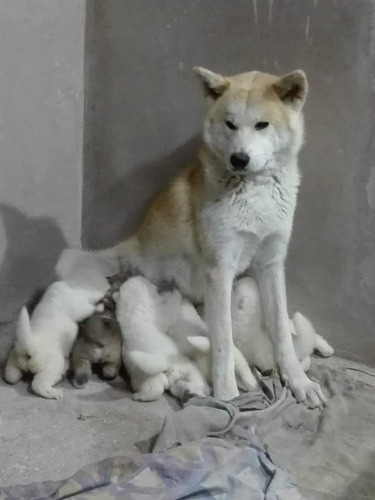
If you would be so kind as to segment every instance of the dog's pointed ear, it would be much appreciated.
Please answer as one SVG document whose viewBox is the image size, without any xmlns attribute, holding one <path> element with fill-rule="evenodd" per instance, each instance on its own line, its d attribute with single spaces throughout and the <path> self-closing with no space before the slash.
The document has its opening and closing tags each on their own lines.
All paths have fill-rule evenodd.
<svg viewBox="0 0 375 500">
<path fill-rule="evenodd" d="M 273 85 L 273 88 L 281 100 L 283 102 L 298 111 L 301 110 L 305 102 L 308 91 L 308 84 L 306 74 L 301 70 L 296 70 L 278 79 Z"/>
<path fill-rule="evenodd" d="M 229 88 L 230 84 L 229 80 L 221 75 L 215 73 L 211 71 L 201 67 L 194 67 L 193 70 L 197 75 L 202 85 L 204 92 L 205 96 L 215 100 L 219 97 Z"/>
<path fill-rule="evenodd" d="M 191 345 L 193 347 L 199 352 L 204 353 L 206 353 L 210 351 L 211 345 L 210 341 L 207 337 L 203 336 L 189 336 L 188 335 L 187 340 Z"/>
</svg>

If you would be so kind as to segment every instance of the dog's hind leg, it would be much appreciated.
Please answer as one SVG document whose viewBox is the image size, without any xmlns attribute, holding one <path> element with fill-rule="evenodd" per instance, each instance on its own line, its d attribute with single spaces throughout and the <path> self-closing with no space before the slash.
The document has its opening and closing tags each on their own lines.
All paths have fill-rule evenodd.
<svg viewBox="0 0 375 500">
<path fill-rule="evenodd" d="M 63 397 L 63 391 L 52 387 L 61 380 L 63 374 L 65 363 L 65 358 L 50 360 L 49 362 L 42 370 L 35 374 L 31 385 L 33 392 L 38 395 L 45 398 L 50 399 L 59 399 Z"/>
<path fill-rule="evenodd" d="M 4 378 L 7 382 L 11 384 L 15 384 L 19 382 L 22 377 L 22 372 L 19 368 L 17 364 L 17 355 L 14 349 L 13 348 L 9 355 L 5 369 L 4 376 Z"/>
</svg>

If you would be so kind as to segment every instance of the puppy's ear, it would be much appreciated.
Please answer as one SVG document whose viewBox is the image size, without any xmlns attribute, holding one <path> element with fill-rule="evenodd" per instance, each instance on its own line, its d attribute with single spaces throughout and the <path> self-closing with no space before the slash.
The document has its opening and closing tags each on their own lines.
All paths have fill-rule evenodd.
<svg viewBox="0 0 375 500">
<path fill-rule="evenodd" d="M 205 96 L 213 100 L 215 100 L 219 97 L 229 88 L 230 84 L 229 80 L 221 75 L 215 73 L 211 71 L 201 67 L 194 67 L 193 70 L 197 75 L 202 85 Z"/>
<path fill-rule="evenodd" d="M 301 110 L 305 102 L 308 91 L 308 84 L 306 74 L 301 70 L 296 70 L 282 77 L 275 82 L 272 87 L 283 103 L 290 106 L 297 111 Z"/>
<path fill-rule="evenodd" d="M 211 350 L 211 345 L 210 341 L 207 337 L 203 336 L 187 336 L 187 341 L 198 351 L 202 353 L 207 353 Z"/>
</svg>

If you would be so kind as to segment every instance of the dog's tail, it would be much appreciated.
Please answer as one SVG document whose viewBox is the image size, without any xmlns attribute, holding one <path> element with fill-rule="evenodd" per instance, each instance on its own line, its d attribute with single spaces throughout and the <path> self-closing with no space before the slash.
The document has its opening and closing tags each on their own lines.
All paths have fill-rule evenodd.
<svg viewBox="0 0 375 500">
<path fill-rule="evenodd" d="M 18 342 L 21 346 L 25 348 L 29 343 L 31 339 L 32 335 L 32 330 L 31 328 L 29 315 L 25 305 L 21 310 L 17 323 L 16 328 L 16 337 Z"/>
<path fill-rule="evenodd" d="M 106 277 L 109 277 L 124 271 L 126 267 L 132 266 L 138 253 L 138 246 L 136 238 L 132 237 L 117 245 L 107 249 L 96 251 L 89 251 L 77 249 L 64 249 L 55 267 L 55 271 L 59 279 L 64 279 L 72 278 L 78 269 L 83 268 L 90 268 L 98 271 Z"/>
<path fill-rule="evenodd" d="M 153 353 L 141 351 L 131 351 L 127 353 L 128 359 L 141 371 L 145 374 L 151 376 L 165 371 L 168 367 L 168 362 L 166 357 L 159 353 Z"/>
</svg>

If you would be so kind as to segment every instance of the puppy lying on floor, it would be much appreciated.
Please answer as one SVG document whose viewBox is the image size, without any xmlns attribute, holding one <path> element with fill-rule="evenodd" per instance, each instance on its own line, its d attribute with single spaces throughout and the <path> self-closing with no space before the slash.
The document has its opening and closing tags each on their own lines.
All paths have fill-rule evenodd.
<svg viewBox="0 0 375 500">
<path fill-rule="evenodd" d="M 244 278 L 235 283 L 232 293 L 232 330 L 234 344 L 240 350 L 250 367 L 256 367 L 262 371 L 266 371 L 277 368 L 273 344 L 269 333 L 264 324 L 259 292 L 256 282 L 250 278 Z M 304 371 L 310 368 L 311 361 L 310 357 L 314 350 L 324 357 L 332 356 L 334 350 L 323 337 L 317 334 L 312 324 L 305 316 L 297 312 L 290 322 L 290 326 L 293 338 L 294 349 Z M 206 336 L 188 336 L 186 342 L 191 344 L 192 349 L 189 353 L 189 357 L 194 360 L 205 377 L 209 379 L 211 372 L 210 339 Z M 238 365 L 238 358 L 234 362 Z"/>
<path fill-rule="evenodd" d="M 119 373 L 121 365 L 121 347 L 122 341 L 120 328 L 115 316 L 115 307 L 114 303 L 104 303 L 104 312 L 96 312 L 83 323 L 80 328 L 77 339 L 74 344 L 71 355 L 72 385 L 78 389 L 83 388 L 88 382 L 92 372 L 92 364 L 96 364 L 100 363 L 102 366 L 102 375 L 104 379 L 109 380 L 114 379 Z"/>
<path fill-rule="evenodd" d="M 155 285 L 143 277 L 133 277 L 124 283 L 119 290 L 116 313 L 123 337 L 123 362 L 130 377 L 135 400 L 150 401 L 155 400 L 168 390 L 177 398 L 182 399 L 186 393 L 204 396 L 209 394 L 210 390 L 204 378 L 194 363 L 181 354 L 175 342 L 164 333 L 180 318 L 182 297 L 178 291 L 159 293 Z"/>
<path fill-rule="evenodd" d="M 34 375 L 32 383 L 32 389 L 37 395 L 51 399 L 58 399 L 63 396 L 63 392 L 52 387 L 61 380 L 66 368 L 66 362 L 78 333 L 78 322 L 82 321 L 93 314 L 97 308 L 96 304 L 105 293 L 109 286 L 107 280 L 93 269 L 81 269 L 76 277 L 69 280 L 54 282 L 46 291 L 30 318 L 26 308 L 22 309 L 17 323 L 15 344 L 9 355 L 5 370 L 4 377 L 7 382 L 14 384 L 21 379 L 23 372 L 30 372 Z"/>
</svg>

